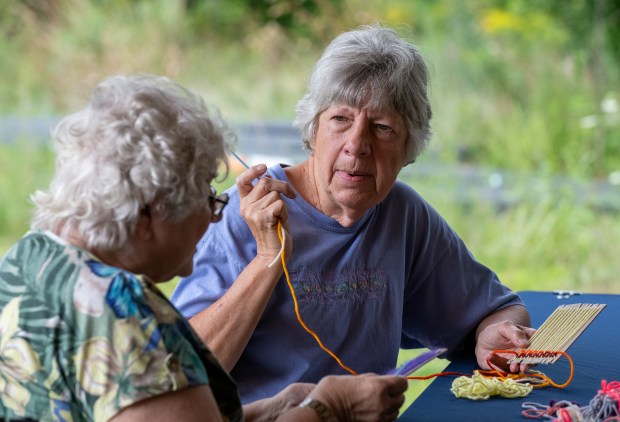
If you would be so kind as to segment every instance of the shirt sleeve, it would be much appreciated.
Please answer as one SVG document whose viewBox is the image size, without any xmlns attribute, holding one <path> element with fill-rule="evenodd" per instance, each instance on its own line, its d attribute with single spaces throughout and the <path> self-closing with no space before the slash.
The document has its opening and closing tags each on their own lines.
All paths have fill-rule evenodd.
<svg viewBox="0 0 620 422">
<path fill-rule="evenodd" d="M 401 344 L 402 348 L 425 347 L 447 347 L 451 353 L 475 330 L 480 321 L 493 312 L 508 306 L 522 303 L 518 295 L 502 284 L 494 272 L 476 260 L 461 239 L 440 215 L 428 204 L 420 198 L 420 205 L 413 214 L 416 233 L 411 236 L 414 243 L 412 247 L 413 261 L 405 289 Z"/>
<path fill-rule="evenodd" d="M 209 384 L 209 378 L 199 349 L 188 334 L 191 329 L 185 320 L 164 297 L 155 293 L 143 282 L 128 273 L 120 272 L 109 274 L 110 268 L 97 264 L 92 274 L 80 276 L 84 282 L 93 284 L 106 279 L 110 282 L 103 296 L 85 294 L 80 297 L 74 297 L 74 317 L 76 332 L 73 342 L 64 354 L 71 357 L 71 364 L 66 370 L 74 372 L 77 391 L 82 391 L 85 404 L 83 410 L 96 420 L 107 420 L 124 408 L 144 399 L 195 385 Z M 97 308 L 90 305 L 103 299 L 103 307 Z"/>
</svg>

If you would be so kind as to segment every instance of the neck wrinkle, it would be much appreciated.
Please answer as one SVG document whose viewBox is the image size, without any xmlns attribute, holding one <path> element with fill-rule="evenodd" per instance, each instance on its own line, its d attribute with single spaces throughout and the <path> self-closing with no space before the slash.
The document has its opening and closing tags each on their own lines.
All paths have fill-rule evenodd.
<svg viewBox="0 0 620 422">
<path fill-rule="evenodd" d="M 314 174 L 311 162 L 312 157 L 295 166 L 283 169 L 285 172 L 292 186 L 303 198 L 307 202 L 312 206 L 321 212 L 325 213 L 321 204 L 317 186 L 314 182 Z"/>
<path fill-rule="evenodd" d="M 345 209 L 334 207 L 334 212 L 328 212 L 328 208 L 322 203 L 318 185 L 315 181 L 313 156 L 298 165 L 286 168 L 284 170 L 292 186 L 303 198 L 307 202 L 313 207 L 325 215 L 335 220 L 343 227 L 352 227 L 363 215 L 357 218 L 353 218 L 347 213 Z"/>
</svg>

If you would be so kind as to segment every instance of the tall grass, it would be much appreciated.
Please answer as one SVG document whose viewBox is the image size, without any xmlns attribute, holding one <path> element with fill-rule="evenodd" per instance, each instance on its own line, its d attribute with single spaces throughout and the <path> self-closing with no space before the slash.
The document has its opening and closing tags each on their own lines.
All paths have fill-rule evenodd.
<svg viewBox="0 0 620 422">
<path fill-rule="evenodd" d="M 483 0 L 472 2 L 403 2 L 388 0 L 384 4 L 386 16 L 395 24 L 408 21 L 430 65 L 432 102 L 434 109 L 434 147 L 445 159 L 466 161 L 510 170 L 542 173 L 548 175 L 560 173 L 585 178 L 605 178 L 620 168 L 620 78 L 609 43 L 595 42 L 593 34 L 588 40 L 575 40 L 572 27 L 544 10 L 544 5 L 513 7 L 500 8 L 498 2 Z M 611 16 L 607 25 L 616 25 Z"/>
<path fill-rule="evenodd" d="M 29 197 L 36 189 L 47 188 L 50 176 L 53 170 L 53 153 L 49 148 L 35 143 L 23 141 L 15 144 L 3 145 L 0 141 L 0 167 L 1 171 L 0 184 L 0 256 L 4 254 L 8 247 L 28 230 L 32 209 Z"/>
<path fill-rule="evenodd" d="M 281 32 L 269 26 L 257 28 L 250 38 L 225 42 L 215 33 L 210 36 L 195 36 L 188 32 L 189 20 L 183 1 L 163 0 L 129 2 L 120 0 L 108 5 L 87 0 L 55 0 L 49 3 L 59 5 L 44 19 L 38 18 L 27 4 L 16 0 L 5 0 L 12 5 L 5 8 L 8 13 L 0 19 L 0 33 L 8 33 L 0 48 L 1 73 L 13 83 L 0 85 L 0 113 L 26 115 L 55 114 L 67 112 L 81 106 L 96 83 L 108 76 L 119 73 L 153 73 L 168 76 L 189 86 L 203 95 L 208 102 L 216 105 L 232 120 L 291 117 L 295 108 L 291 99 L 302 96 L 305 80 L 315 55 L 307 54 L 310 47 L 316 53 L 316 47 L 286 39 Z"/>
<path fill-rule="evenodd" d="M 403 171 L 401 178 L 416 189 L 437 209 L 464 240 L 476 258 L 496 271 L 503 282 L 515 290 L 570 290 L 607 293 L 620 293 L 617 281 L 620 265 L 614 248 L 610 246 L 620 238 L 619 208 L 611 212 L 586 200 L 586 195 L 567 189 L 554 189 L 554 185 L 532 196 L 533 179 L 526 179 L 513 190 L 513 202 L 506 204 L 480 192 L 488 192 L 488 182 L 464 182 L 462 173 L 447 177 L 439 172 L 430 174 L 414 169 L 417 163 Z M 549 180 L 543 178 L 538 183 L 552 184 Z M 462 196 L 463 191 L 476 190 Z M 423 157 L 418 164 L 426 164 Z"/>
<path fill-rule="evenodd" d="M 6 0 L 0 30 L 6 40 L 0 46 L 0 65 L 3 78 L 14 82 L 0 86 L 0 112 L 11 114 L 63 113 L 79 106 L 95 83 L 110 74 L 144 72 L 167 75 L 201 92 L 209 102 L 216 104 L 232 120 L 291 119 L 312 65 L 328 39 L 339 32 L 364 23 L 384 22 L 413 35 L 430 64 L 432 101 L 435 112 L 433 147 L 447 160 L 462 160 L 514 170 L 603 178 L 620 169 L 620 95 L 615 87 L 620 86 L 620 77 L 613 58 L 602 43 L 577 44 L 569 27 L 540 7 L 499 8 L 496 0 L 479 0 L 475 2 L 403 2 L 399 0 L 372 1 L 352 0 L 343 2 L 343 14 L 312 21 L 317 37 L 287 37 L 283 29 L 274 24 L 247 23 L 250 30 L 224 31 L 230 39 L 215 31 L 219 26 L 204 15 L 205 22 L 198 22 L 186 9 L 187 2 L 170 0 L 94 2 L 87 0 L 53 0 L 45 19 L 35 14 L 27 1 Z M 227 19 L 239 14 L 240 4 L 234 4 Z"/>
</svg>

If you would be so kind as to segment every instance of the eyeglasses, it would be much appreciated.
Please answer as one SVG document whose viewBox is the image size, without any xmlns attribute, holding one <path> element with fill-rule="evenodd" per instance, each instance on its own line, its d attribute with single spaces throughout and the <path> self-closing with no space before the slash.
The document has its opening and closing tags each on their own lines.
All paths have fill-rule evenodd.
<svg viewBox="0 0 620 422">
<path fill-rule="evenodd" d="M 211 185 L 210 190 L 209 201 L 209 205 L 211 213 L 212 222 L 218 222 L 222 219 L 223 215 L 223 211 L 225 207 L 228 203 L 229 198 L 228 194 L 224 193 L 218 196 L 216 191 Z"/>
</svg>

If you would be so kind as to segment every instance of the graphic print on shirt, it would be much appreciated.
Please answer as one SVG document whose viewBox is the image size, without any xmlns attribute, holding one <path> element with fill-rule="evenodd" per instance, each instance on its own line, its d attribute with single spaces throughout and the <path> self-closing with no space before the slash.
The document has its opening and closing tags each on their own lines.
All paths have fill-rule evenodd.
<svg viewBox="0 0 620 422">
<path fill-rule="evenodd" d="M 322 272 L 309 268 L 302 268 L 290 273 L 292 282 L 299 303 L 339 303 L 359 300 L 376 299 L 382 298 L 387 287 L 387 274 L 381 267 L 369 268 L 351 268 L 347 267 L 338 272 Z"/>
</svg>

